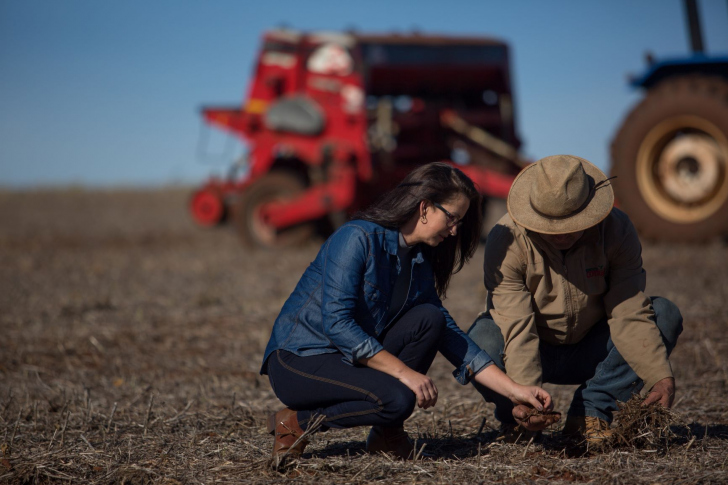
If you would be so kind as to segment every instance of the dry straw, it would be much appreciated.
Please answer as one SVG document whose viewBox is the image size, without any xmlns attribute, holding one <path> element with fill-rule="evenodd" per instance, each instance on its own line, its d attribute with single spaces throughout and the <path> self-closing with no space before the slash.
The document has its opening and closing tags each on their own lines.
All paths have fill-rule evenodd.
<svg viewBox="0 0 728 485">
<path fill-rule="evenodd" d="M 273 438 L 265 431 L 265 416 L 281 407 L 266 378 L 258 375 L 261 356 L 278 310 L 319 247 L 315 244 L 291 251 L 250 253 L 242 250 L 232 231 L 204 231 L 194 227 L 184 213 L 189 191 L 101 191 L 73 190 L 0 193 L 0 466 L 0 484 L 110 484 L 313 483 L 317 485 L 383 483 L 388 485 L 420 483 L 608 483 L 617 485 L 640 483 L 728 483 L 728 320 L 724 303 L 728 300 L 728 248 L 719 244 L 696 247 L 645 244 L 643 254 L 651 288 L 679 304 L 686 326 L 670 359 L 676 372 L 678 398 L 674 409 L 687 424 L 670 423 L 668 435 L 661 416 L 633 420 L 638 429 L 650 424 L 653 435 L 621 433 L 622 441 L 607 451 L 577 454 L 560 436 L 560 423 L 532 442 L 509 444 L 496 440 L 498 423 L 472 386 L 461 386 L 451 377 L 452 365 L 438 355 L 429 373 L 441 395 L 435 408 L 415 411 L 404 427 L 430 457 L 406 462 L 364 453 L 367 427 L 315 433 L 302 458 L 278 471 L 269 466 Z M 483 303 L 481 264 L 476 259 L 455 277 L 445 304 L 462 326 L 467 326 Z M 549 387 L 559 411 L 566 412 L 574 390 L 566 386 Z M 616 430 L 633 415 L 626 411 L 615 423 Z"/>
</svg>

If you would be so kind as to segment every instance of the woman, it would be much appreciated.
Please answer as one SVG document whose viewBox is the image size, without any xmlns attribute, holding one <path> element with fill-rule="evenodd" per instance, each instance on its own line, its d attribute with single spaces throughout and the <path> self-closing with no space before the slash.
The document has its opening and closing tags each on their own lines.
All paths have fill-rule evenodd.
<svg viewBox="0 0 728 485">
<path fill-rule="evenodd" d="M 441 303 L 451 278 L 470 259 L 478 244 L 480 232 L 480 197 L 471 180 L 459 170 L 446 163 L 433 163 L 416 168 L 401 184 L 368 209 L 340 228 L 325 242 L 280 312 L 265 352 L 261 374 L 267 374 L 276 396 L 288 407 L 270 416 L 267 430 L 275 435 L 273 458 L 299 457 L 308 441 L 300 438 L 308 427 L 320 425 L 322 429 L 372 425 L 366 446 L 369 452 L 389 452 L 401 458 L 413 457 L 413 446 L 402 426 L 417 404 L 421 409 L 434 406 L 439 395 L 435 384 L 426 374 L 438 350 L 455 366 L 454 376 L 463 385 L 473 380 L 511 399 L 514 403 L 549 410 L 552 405 L 550 396 L 543 389 L 518 385 L 492 364 L 493 360 L 461 331 Z"/>
</svg>

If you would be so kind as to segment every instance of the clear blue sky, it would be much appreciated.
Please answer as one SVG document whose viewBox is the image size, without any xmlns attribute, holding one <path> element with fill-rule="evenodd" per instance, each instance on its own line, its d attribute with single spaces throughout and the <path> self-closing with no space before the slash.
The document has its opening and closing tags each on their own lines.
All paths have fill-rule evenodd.
<svg viewBox="0 0 728 485">
<path fill-rule="evenodd" d="M 199 107 L 204 104 L 239 104 L 247 90 L 262 30 L 283 25 L 302 30 L 339 30 L 353 28 L 362 32 L 407 32 L 415 28 L 424 33 L 491 35 L 511 43 L 518 129 L 525 143 L 525 153 L 533 159 L 557 153 L 579 154 L 607 170 L 609 142 L 627 111 L 640 97 L 626 86 L 626 74 L 644 71 L 644 53 L 651 50 L 658 59 L 689 54 L 682 0 L 623 0 L 399 1 L 209 0 L 0 0 L 0 185 L 15 187 L 78 184 L 90 186 L 147 185 L 200 182 L 211 173 L 224 173 L 226 161 L 202 164 L 197 155 L 200 126 Z M 711 55 L 728 53 L 728 2 L 724 0 L 698 0 L 707 50 Z M 209 151 L 222 153 L 224 137 L 212 136 Z"/>
</svg>

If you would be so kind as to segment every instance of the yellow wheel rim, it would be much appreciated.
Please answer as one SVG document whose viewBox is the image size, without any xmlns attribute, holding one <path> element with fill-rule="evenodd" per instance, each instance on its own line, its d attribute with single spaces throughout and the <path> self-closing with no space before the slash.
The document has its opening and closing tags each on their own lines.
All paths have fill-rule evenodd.
<svg viewBox="0 0 728 485">
<path fill-rule="evenodd" d="M 652 211 L 664 219 L 675 223 L 688 224 L 703 221 L 720 209 L 728 198 L 728 179 L 727 175 L 728 141 L 720 129 L 705 119 L 696 116 L 684 115 L 664 120 L 652 129 L 644 139 L 639 148 L 636 165 L 636 178 L 638 187 L 643 198 Z"/>
</svg>

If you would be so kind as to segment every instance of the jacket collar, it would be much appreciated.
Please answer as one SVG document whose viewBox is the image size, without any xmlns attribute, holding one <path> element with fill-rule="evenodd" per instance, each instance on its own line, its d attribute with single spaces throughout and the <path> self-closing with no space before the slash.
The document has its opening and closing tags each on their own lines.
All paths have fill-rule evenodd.
<svg viewBox="0 0 728 485">
<path fill-rule="evenodd" d="M 385 227 L 384 229 L 385 233 L 384 238 L 384 248 L 389 255 L 394 256 L 398 256 L 399 242 L 399 230 L 390 229 Z M 423 263 L 424 259 L 421 249 L 421 244 L 418 244 L 413 248 L 415 256 L 414 263 Z"/>
<path fill-rule="evenodd" d="M 396 256 L 398 252 L 399 238 L 399 231 L 391 229 L 384 227 L 385 234 L 384 241 L 384 247 L 387 252 L 391 255 Z"/>
</svg>

